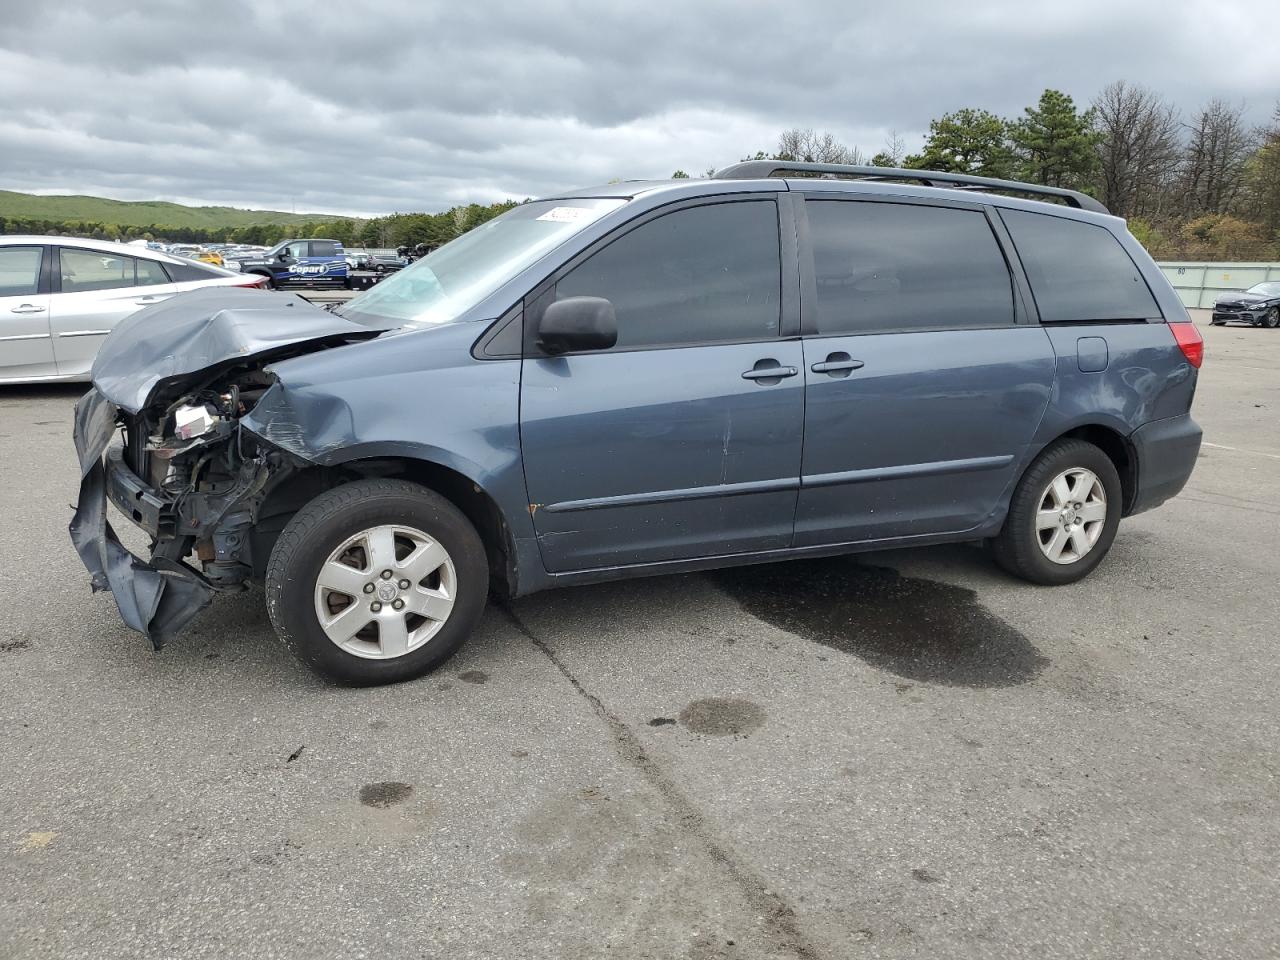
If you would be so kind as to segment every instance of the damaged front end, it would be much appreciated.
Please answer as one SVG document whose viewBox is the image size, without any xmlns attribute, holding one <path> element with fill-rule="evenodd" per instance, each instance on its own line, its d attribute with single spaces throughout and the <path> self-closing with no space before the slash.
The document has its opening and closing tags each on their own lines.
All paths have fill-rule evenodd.
<svg viewBox="0 0 1280 960">
<path fill-rule="evenodd" d="M 82 479 L 70 537 L 91 576 L 93 590 L 111 590 L 125 624 L 145 634 L 158 650 L 210 603 L 215 592 L 242 590 L 264 558 L 255 558 L 253 529 L 267 495 L 307 463 L 243 428 L 241 421 L 275 382 L 264 366 L 272 361 L 377 336 L 381 331 L 363 328 L 290 297 L 231 290 L 221 294 L 179 297 L 131 317 L 108 338 L 94 368 L 94 387 L 76 405 L 75 438 Z M 149 560 L 134 555 L 120 542 L 107 517 L 107 500 L 151 537 Z"/>
</svg>

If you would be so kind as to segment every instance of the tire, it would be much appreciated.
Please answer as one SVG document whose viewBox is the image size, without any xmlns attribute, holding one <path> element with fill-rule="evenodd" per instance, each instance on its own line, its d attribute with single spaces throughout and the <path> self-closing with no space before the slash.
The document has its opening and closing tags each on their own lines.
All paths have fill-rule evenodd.
<svg viewBox="0 0 1280 960">
<path fill-rule="evenodd" d="M 420 485 L 400 480 L 377 479 L 352 482 L 325 492 L 303 507 L 287 524 L 272 550 L 265 579 L 268 614 L 279 637 L 301 661 L 321 676 L 345 685 L 359 686 L 392 683 L 413 679 L 438 668 L 463 645 L 482 615 L 487 598 L 489 574 L 485 548 L 474 527 L 452 503 Z M 357 630 L 347 640 L 330 639 Z M 327 627 L 321 619 L 321 610 L 330 616 Z M 348 590 L 330 589 L 335 582 Z"/>
<path fill-rule="evenodd" d="M 1047 447 L 1027 469 L 1014 492 L 1004 526 L 992 543 L 993 556 L 1002 568 L 1020 578 L 1042 585 L 1062 585 L 1080 580 L 1101 563 L 1110 548 L 1118 528 L 1122 509 L 1122 489 L 1118 473 L 1110 458 L 1095 445 L 1076 439 L 1062 439 Z M 1073 496 L 1082 498 L 1059 509 L 1061 499 L 1053 486 L 1056 480 L 1065 476 L 1081 482 L 1072 490 L 1072 479 L 1066 480 Z M 1043 528 L 1038 518 L 1051 519 L 1056 513 L 1059 524 Z M 1098 483 L 1081 493 L 1088 474 Z M 1058 561 L 1049 558 L 1055 548 L 1060 551 Z M 1084 505 L 1078 514 L 1073 507 L 1076 501 Z M 1082 551 L 1075 548 L 1081 542 L 1088 547 Z"/>
<path fill-rule="evenodd" d="M 1273 306 L 1265 315 L 1261 322 L 1262 325 L 1269 329 L 1275 329 L 1280 326 L 1280 307 Z"/>
</svg>

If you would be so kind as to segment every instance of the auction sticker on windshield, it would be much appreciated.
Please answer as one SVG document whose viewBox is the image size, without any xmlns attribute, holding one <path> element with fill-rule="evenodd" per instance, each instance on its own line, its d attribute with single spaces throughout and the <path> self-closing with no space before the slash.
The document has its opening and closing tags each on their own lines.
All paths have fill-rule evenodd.
<svg viewBox="0 0 1280 960">
<path fill-rule="evenodd" d="M 600 211 L 589 207 L 558 206 L 535 218 L 541 221 L 570 222 L 586 218 L 594 218 L 600 215 Z"/>
</svg>

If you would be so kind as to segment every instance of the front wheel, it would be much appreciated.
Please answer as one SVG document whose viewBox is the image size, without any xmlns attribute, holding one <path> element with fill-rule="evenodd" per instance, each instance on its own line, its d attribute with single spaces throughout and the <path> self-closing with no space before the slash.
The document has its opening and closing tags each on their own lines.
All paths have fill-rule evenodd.
<svg viewBox="0 0 1280 960">
<path fill-rule="evenodd" d="M 1115 537 L 1120 518 L 1122 493 L 1118 472 L 1109 457 L 1100 448 L 1081 440 L 1064 438 L 1042 452 L 1025 473 L 1014 492 L 1004 526 L 992 545 L 996 561 L 1007 571 L 1032 582 L 1050 585 L 1066 584 L 1083 578 L 1103 560 Z"/>
<path fill-rule="evenodd" d="M 488 568 L 484 547 L 472 524 L 452 503 L 416 483 L 380 479 L 354 482 L 332 489 L 309 503 L 292 518 L 273 547 L 266 575 L 267 610 L 278 635 L 303 662 L 324 677 L 349 685 L 371 685 L 413 679 L 440 666 L 465 642 L 482 614 L 488 593 Z"/>
<path fill-rule="evenodd" d="M 1270 329 L 1274 329 L 1280 326 L 1280 307 L 1273 306 L 1264 316 L 1262 320 L 1262 325 Z"/>
</svg>

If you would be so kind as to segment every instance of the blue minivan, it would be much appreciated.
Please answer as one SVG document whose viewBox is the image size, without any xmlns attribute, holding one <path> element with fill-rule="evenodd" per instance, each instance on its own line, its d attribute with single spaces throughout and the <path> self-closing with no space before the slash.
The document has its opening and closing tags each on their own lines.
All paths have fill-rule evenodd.
<svg viewBox="0 0 1280 960">
<path fill-rule="evenodd" d="M 344 684 L 402 681 L 438 667 L 467 639 L 493 590 L 506 596 L 595 581 L 951 541 L 984 541 L 1001 567 L 1038 585 L 1076 582 L 1103 561 L 1122 518 L 1154 507 L 1182 489 L 1196 460 L 1202 433 L 1190 415 L 1204 345 L 1179 298 L 1122 222 L 1084 194 L 1021 183 L 923 171 L 759 161 L 730 166 L 711 179 L 617 183 L 523 204 L 455 240 L 330 313 L 288 295 L 233 291 L 181 295 L 126 319 L 105 343 L 94 367 L 95 388 L 77 405 L 76 440 L 84 477 L 71 535 L 98 588 L 111 589 L 124 620 L 161 647 L 219 593 L 261 583 L 276 632 L 313 669 Z M 107 522 L 107 500 L 153 538 L 150 558 L 130 555 Z"/>
</svg>

